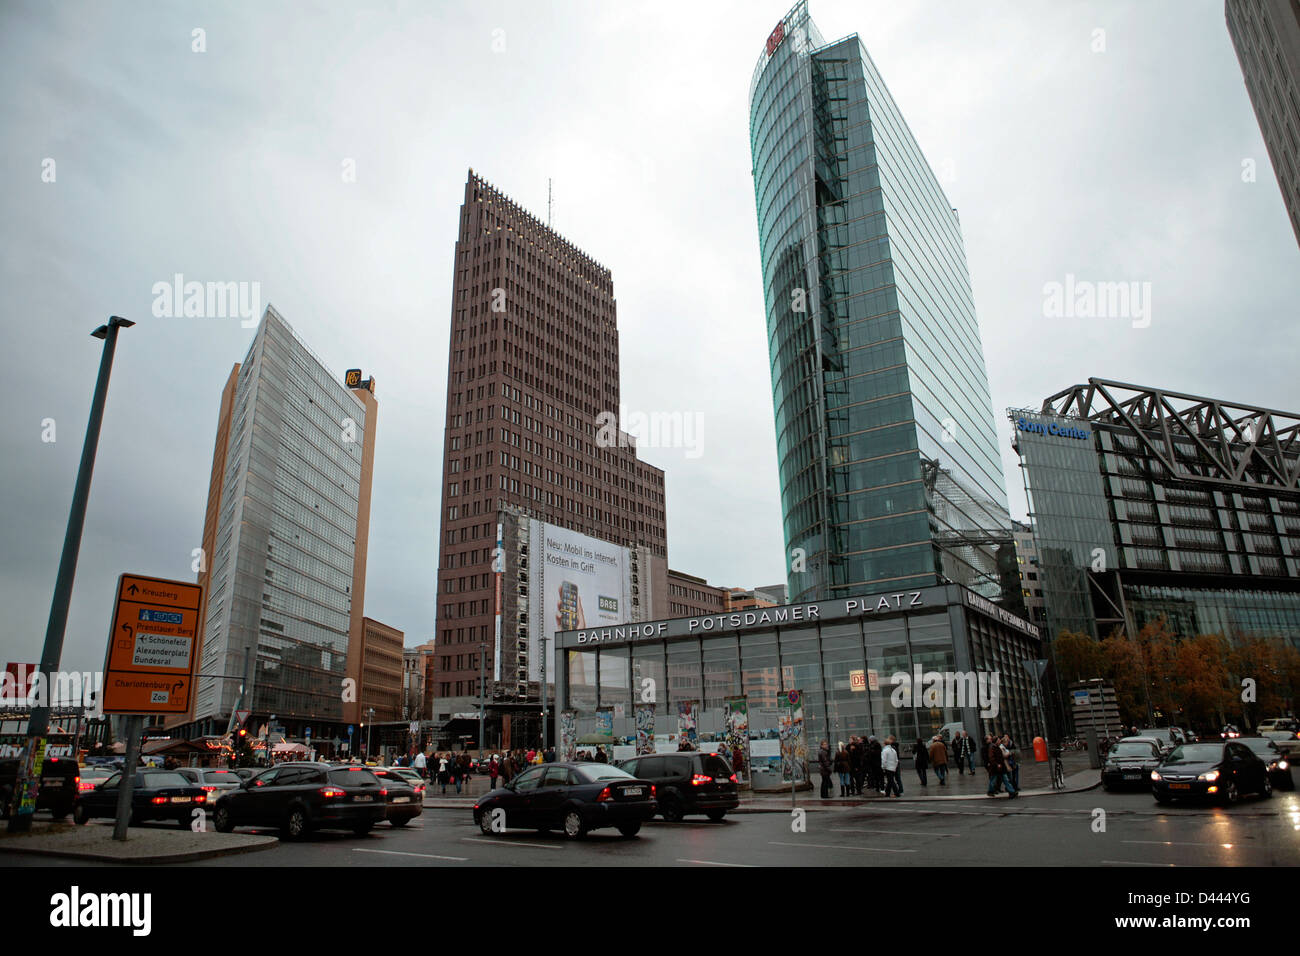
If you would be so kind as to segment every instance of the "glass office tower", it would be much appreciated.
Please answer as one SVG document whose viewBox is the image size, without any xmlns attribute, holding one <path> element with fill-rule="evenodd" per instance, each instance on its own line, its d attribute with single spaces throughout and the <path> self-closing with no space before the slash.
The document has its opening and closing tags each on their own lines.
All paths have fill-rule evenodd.
<svg viewBox="0 0 1300 956">
<path fill-rule="evenodd" d="M 1011 547 L 1010 522 L 980 337 L 958 218 L 857 35 L 826 43 L 801 2 L 775 27 L 755 68 L 750 97 L 750 136 L 765 297 L 790 599 L 797 601 L 955 581 L 997 601 L 1003 598 L 997 551 Z"/>
</svg>

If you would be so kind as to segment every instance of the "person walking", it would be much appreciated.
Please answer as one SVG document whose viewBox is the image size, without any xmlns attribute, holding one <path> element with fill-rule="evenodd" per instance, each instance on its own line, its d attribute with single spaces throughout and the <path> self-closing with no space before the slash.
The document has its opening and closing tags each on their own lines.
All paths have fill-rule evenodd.
<svg viewBox="0 0 1300 956">
<path fill-rule="evenodd" d="M 1018 752 L 1009 734 L 1004 734 L 1001 743 L 1008 774 L 1013 787 L 1017 792 L 1020 788 Z"/>
<path fill-rule="evenodd" d="M 969 764 L 969 773 L 974 776 L 974 742 L 965 731 L 960 731 L 954 739 L 954 755 L 958 773 L 963 774 L 967 772 L 967 764 Z"/>
<path fill-rule="evenodd" d="M 989 777 L 987 797 L 995 797 L 998 787 L 1005 787 L 1010 798 L 1014 799 L 1018 793 L 1008 776 L 1005 756 L 1000 743 L 991 735 L 986 735 L 986 741 L 985 762 Z"/>
<path fill-rule="evenodd" d="M 930 763 L 941 786 L 946 786 L 947 764 L 947 749 L 940 735 L 934 735 L 928 749 Z"/>
<path fill-rule="evenodd" d="M 818 755 L 818 764 L 821 781 L 820 793 L 822 800 L 830 797 L 831 786 L 830 782 L 833 766 L 832 757 L 827 740 L 821 740 Z"/>
<path fill-rule="evenodd" d="M 873 736 L 869 736 L 865 753 L 867 778 L 869 787 L 878 793 L 884 795 L 884 786 L 882 764 L 882 744 Z"/>
<path fill-rule="evenodd" d="M 498 755 L 493 754 L 489 761 L 488 768 L 490 779 L 490 783 L 493 790 L 497 789 L 500 767 Z"/>
<path fill-rule="evenodd" d="M 450 762 L 446 754 L 439 754 L 437 757 L 437 781 L 441 788 L 442 795 L 446 794 L 447 785 L 450 779 Z"/>
<path fill-rule="evenodd" d="M 928 787 L 927 773 L 928 765 L 928 751 L 923 740 L 918 737 L 914 745 L 914 765 L 922 787 Z"/>
<path fill-rule="evenodd" d="M 603 745 L 598 745 L 596 754 L 595 761 L 599 763 L 608 763 L 608 756 L 603 747 Z"/>
<path fill-rule="evenodd" d="M 419 774 L 422 779 L 427 779 L 427 758 L 421 749 L 416 755 L 413 762 L 413 767 Z"/>
<path fill-rule="evenodd" d="M 886 741 L 881 751 L 881 766 L 884 777 L 884 789 L 883 793 L 886 797 L 891 796 L 900 797 L 903 792 L 898 770 L 900 762 L 898 752 L 895 746 L 895 738 L 891 735 Z"/>
<path fill-rule="evenodd" d="M 845 797 L 851 795 L 850 763 L 849 755 L 844 743 L 841 742 L 834 759 L 834 769 L 839 778 L 840 797 Z"/>
</svg>

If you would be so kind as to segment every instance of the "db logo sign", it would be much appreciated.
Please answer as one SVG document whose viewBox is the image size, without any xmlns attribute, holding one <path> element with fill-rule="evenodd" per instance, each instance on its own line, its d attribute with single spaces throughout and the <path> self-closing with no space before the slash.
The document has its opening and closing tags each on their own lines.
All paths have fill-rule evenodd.
<svg viewBox="0 0 1300 956">
<path fill-rule="evenodd" d="M 855 670 L 850 672 L 850 687 L 852 691 L 859 692 L 865 691 L 867 686 L 867 677 L 865 671 L 861 670 Z"/>
</svg>

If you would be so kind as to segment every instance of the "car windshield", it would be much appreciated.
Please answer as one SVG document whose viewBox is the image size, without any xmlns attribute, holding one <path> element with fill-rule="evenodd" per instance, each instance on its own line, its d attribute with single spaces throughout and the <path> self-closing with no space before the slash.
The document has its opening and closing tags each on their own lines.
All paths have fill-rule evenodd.
<svg viewBox="0 0 1300 956">
<path fill-rule="evenodd" d="M 189 787 L 194 784 L 179 773 L 168 771 L 156 771 L 154 772 L 142 772 L 137 775 L 137 786 L 145 788 L 156 788 Z"/>
<path fill-rule="evenodd" d="M 716 777 L 720 776 L 729 777 L 731 773 L 731 770 L 724 759 L 716 755 L 711 754 L 703 756 L 702 762 L 703 773 Z"/>
<path fill-rule="evenodd" d="M 1264 738 L 1242 738 L 1239 742 L 1246 745 L 1249 749 L 1258 754 L 1270 754 L 1278 752 L 1278 749 L 1272 740 Z"/>
<path fill-rule="evenodd" d="M 1153 757 L 1153 746 L 1147 742 L 1118 742 L 1109 753 L 1111 757 Z"/>
<path fill-rule="evenodd" d="M 1223 751 L 1222 745 L 1214 744 L 1192 744 L 1176 747 L 1166 760 L 1166 764 L 1202 762 L 1216 762 L 1222 759 Z"/>
<path fill-rule="evenodd" d="M 618 780 L 635 779 L 625 771 L 615 766 L 598 764 L 588 765 L 584 764 L 576 769 L 582 779 L 588 782 L 597 782 L 607 780 Z"/>
<path fill-rule="evenodd" d="M 214 783 L 237 783 L 239 779 L 238 775 L 231 771 L 225 770 L 208 770 L 203 775 L 207 782 Z"/>
<path fill-rule="evenodd" d="M 329 778 L 332 783 L 342 786 L 361 787 L 380 787 L 380 780 L 367 769 L 359 768 L 341 768 L 329 770 Z"/>
</svg>

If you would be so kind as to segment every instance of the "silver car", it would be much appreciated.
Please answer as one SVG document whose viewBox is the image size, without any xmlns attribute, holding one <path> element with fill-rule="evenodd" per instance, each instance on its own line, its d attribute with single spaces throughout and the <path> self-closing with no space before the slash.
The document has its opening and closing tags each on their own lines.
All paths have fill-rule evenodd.
<svg viewBox="0 0 1300 956">
<path fill-rule="evenodd" d="M 183 767 L 176 771 L 196 785 L 201 787 L 208 793 L 207 806 L 212 806 L 218 798 L 226 793 L 240 789 L 241 778 L 235 771 L 227 769 Z"/>
</svg>

